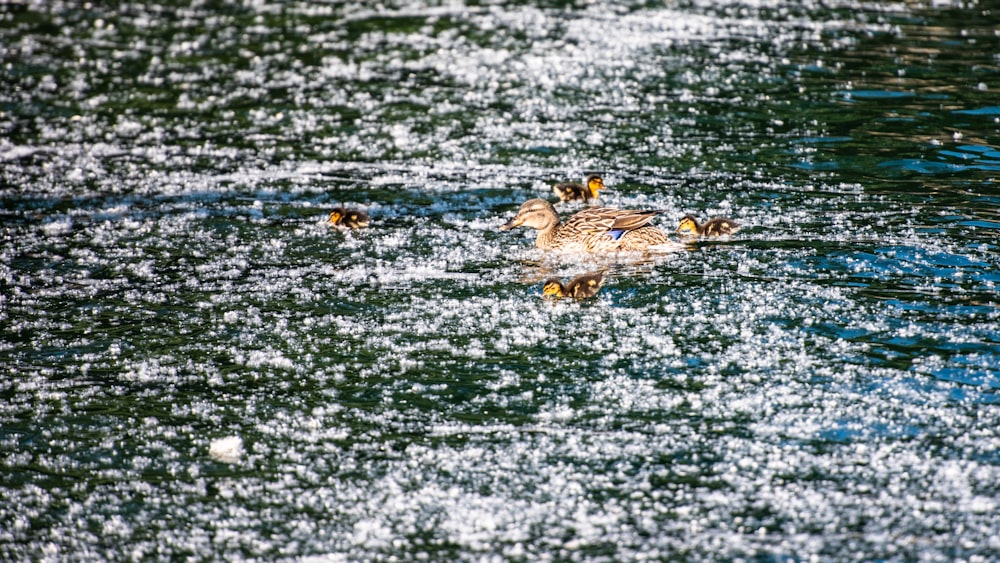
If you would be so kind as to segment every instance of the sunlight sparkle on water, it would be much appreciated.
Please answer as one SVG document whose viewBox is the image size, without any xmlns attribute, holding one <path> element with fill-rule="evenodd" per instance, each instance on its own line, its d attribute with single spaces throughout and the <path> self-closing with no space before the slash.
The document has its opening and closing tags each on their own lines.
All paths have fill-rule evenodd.
<svg viewBox="0 0 1000 563">
<path fill-rule="evenodd" d="M 989 560 L 998 550 L 998 324 L 997 166 L 1000 138 L 991 86 L 999 47 L 989 20 L 962 3 L 696 1 L 664 8 L 638 3 L 563 6 L 298 3 L 178 7 L 150 4 L 119 11 L 42 2 L 0 11 L 9 73 L 1 88 L 0 358 L 0 494 L 0 559 L 158 558 L 367 560 L 898 559 Z M 682 215 L 731 217 L 744 227 L 733 237 L 693 241 L 680 251 L 607 257 L 540 251 L 528 231 L 497 232 L 523 202 L 594 171 L 604 176 L 601 205 L 666 211 L 653 223 L 672 235 Z M 543 299 L 543 281 L 603 270 L 608 278 L 595 298 Z M 372 225 L 355 231 L 332 228 L 325 220 L 337 205 L 366 211 Z M 586 207 L 560 203 L 562 217 Z"/>
</svg>

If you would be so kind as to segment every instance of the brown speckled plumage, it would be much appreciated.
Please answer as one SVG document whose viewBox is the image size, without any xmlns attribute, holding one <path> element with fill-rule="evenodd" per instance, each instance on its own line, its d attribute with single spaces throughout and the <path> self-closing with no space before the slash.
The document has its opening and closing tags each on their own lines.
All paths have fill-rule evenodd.
<svg viewBox="0 0 1000 563">
<path fill-rule="evenodd" d="M 551 203 L 541 199 L 533 199 L 524 203 L 515 217 L 499 228 L 503 231 L 522 226 L 537 229 L 536 247 L 544 249 L 599 253 L 626 251 L 641 251 L 660 246 L 680 246 L 668 239 L 664 232 L 647 224 L 663 210 L 642 211 L 597 207 L 580 211 L 562 223 Z"/>
</svg>

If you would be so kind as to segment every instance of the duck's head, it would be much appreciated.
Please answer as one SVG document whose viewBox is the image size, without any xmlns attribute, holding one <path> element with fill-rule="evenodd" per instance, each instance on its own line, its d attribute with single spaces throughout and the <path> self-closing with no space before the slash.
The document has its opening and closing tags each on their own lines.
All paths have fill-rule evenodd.
<svg viewBox="0 0 1000 563">
<path fill-rule="evenodd" d="M 694 236 L 698 234 L 698 224 L 695 218 L 690 215 L 686 215 L 681 220 L 676 232 L 681 235 L 689 235 Z"/>
<path fill-rule="evenodd" d="M 585 183 L 590 192 L 592 197 L 596 198 L 598 195 L 598 191 L 605 188 L 602 177 L 596 174 L 592 174 L 587 177 Z"/>
<path fill-rule="evenodd" d="M 550 228 L 558 223 L 559 219 L 551 203 L 543 199 L 533 199 L 522 204 L 516 216 L 512 219 L 500 227 L 499 230 L 506 231 L 517 227 L 524 226 L 538 230 L 544 230 Z"/>
<path fill-rule="evenodd" d="M 343 218 L 345 214 L 345 210 L 342 208 L 334 208 L 331 212 L 327 223 L 336 224 Z"/>
<path fill-rule="evenodd" d="M 562 297 L 564 294 L 564 288 L 560 280 L 556 278 L 552 278 L 545 281 L 542 291 L 543 296 L 549 296 Z"/>
</svg>

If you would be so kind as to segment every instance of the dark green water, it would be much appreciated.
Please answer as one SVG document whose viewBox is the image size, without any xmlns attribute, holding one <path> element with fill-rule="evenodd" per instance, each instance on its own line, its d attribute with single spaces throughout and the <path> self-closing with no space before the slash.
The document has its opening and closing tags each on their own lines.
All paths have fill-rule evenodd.
<svg viewBox="0 0 1000 563">
<path fill-rule="evenodd" d="M 0 369 L 0 560 L 194 559 L 441 560 L 992 560 L 1000 550 L 1000 298 L 1000 44 L 992 2 L 841 2 L 423 3 L 142 4 L 16 3 L 0 5 Z M 603 258 L 544 254 L 524 231 L 497 232 L 522 202 L 589 171 L 603 172 L 609 206 L 668 209 L 656 224 L 670 231 L 685 213 L 730 216 L 745 225 L 736 236 L 667 254 Z M 609 277 L 598 298 L 581 303 L 541 299 L 541 281 L 601 268 Z M 322 221 L 337 204 L 368 210 L 373 226 L 356 234 L 332 230 Z M 231 460 L 209 451 L 214 443 L 236 436 L 243 447 Z"/>
</svg>

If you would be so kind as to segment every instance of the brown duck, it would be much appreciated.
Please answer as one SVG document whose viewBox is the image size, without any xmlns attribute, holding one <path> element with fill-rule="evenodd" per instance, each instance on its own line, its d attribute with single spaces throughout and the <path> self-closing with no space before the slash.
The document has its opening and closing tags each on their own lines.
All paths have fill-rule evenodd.
<svg viewBox="0 0 1000 563">
<path fill-rule="evenodd" d="M 691 215 L 685 215 L 681 220 L 676 232 L 681 235 L 694 236 L 701 236 L 712 237 L 730 235 L 739 230 L 739 224 L 731 219 L 725 218 L 714 218 L 707 220 L 704 224 L 698 223 L 696 218 Z"/>
<path fill-rule="evenodd" d="M 605 277 L 604 272 L 594 272 L 577 276 L 564 285 L 556 278 L 552 278 L 546 281 L 543 286 L 543 296 L 566 297 L 571 297 L 577 299 L 582 299 L 592 297 L 598 292 L 602 285 Z"/>
<path fill-rule="evenodd" d="M 587 201 L 598 198 L 598 191 L 605 188 L 602 177 L 597 174 L 591 174 L 586 177 L 583 184 L 574 182 L 558 183 L 553 186 L 553 191 L 563 202 L 576 201 Z"/>
<path fill-rule="evenodd" d="M 364 211 L 349 209 L 339 207 L 332 210 L 327 222 L 336 226 L 351 229 L 363 228 L 368 226 L 370 221 L 369 217 Z"/>
<path fill-rule="evenodd" d="M 516 216 L 498 229 L 504 231 L 523 226 L 537 230 L 536 247 L 543 249 L 598 253 L 606 253 L 624 251 L 644 251 L 652 248 L 673 250 L 684 246 L 669 240 L 664 232 L 647 224 L 664 210 L 623 210 L 607 207 L 595 207 L 578 212 L 562 223 L 552 204 L 542 199 L 533 199 L 522 204 Z"/>
</svg>

